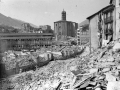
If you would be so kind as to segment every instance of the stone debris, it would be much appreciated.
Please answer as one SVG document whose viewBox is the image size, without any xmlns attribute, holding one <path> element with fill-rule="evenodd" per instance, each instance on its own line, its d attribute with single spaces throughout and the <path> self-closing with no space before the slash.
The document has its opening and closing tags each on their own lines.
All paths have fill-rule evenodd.
<svg viewBox="0 0 120 90">
<path fill-rule="evenodd" d="M 89 53 L 86 55 L 78 55 L 74 58 L 72 58 L 64 60 L 60 60 L 52 61 L 47 65 L 40 68 L 38 68 L 34 71 L 29 71 L 14 75 L 3 80 L 1 80 L 1 83 L 0 90 L 5 90 L 8 88 L 10 88 L 12 90 L 120 90 L 120 53 L 119 51 L 120 47 L 117 45 L 115 44 L 119 43 L 119 40 L 117 40 L 109 43 L 106 47 L 100 49 L 94 50 L 90 55 Z"/>
<path fill-rule="evenodd" d="M 104 47 L 108 45 L 106 44 L 110 41 L 109 40 L 105 40 L 103 39 L 102 46 Z"/>
<path fill-rule="evenodd" d="M 115 51 L 120 50 L 120 42 L 119 42 L 115 43 L 115 45 L 113 47 L 113 51 Z"/>
<path fill-rule="evenodd" d="M 54 48 L 53 46 L 51 50 L 49 46 L 49 48 L 41 48 L 40 50 L 32 51 L 23 50 L 21 51 L 14 51 L 10 50 L 3 53 L 2 63 L 5 64 L 5 69 L 8 70 L 13 70 L 18 67 L 18 68 L 28 66 L 33 66 L 31 65 L 36 64 L 40 62 L 41 62 L 41 63 L 45 61 L 55 60 L 59 60 L 64 59 L 65 61 L 65 59 L 73 57 L 80 53 L 83 48 L 82 47 L 74 46 L 64 46 L 58 47 L 60 46 L 55 46 Z"/>
</svg>

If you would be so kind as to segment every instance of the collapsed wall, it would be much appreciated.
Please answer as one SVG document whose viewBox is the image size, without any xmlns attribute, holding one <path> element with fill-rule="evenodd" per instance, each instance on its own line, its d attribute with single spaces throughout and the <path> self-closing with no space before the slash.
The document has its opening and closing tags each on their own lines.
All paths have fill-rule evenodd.
<svg viewBox="0 0 120 90">
<path fill-rule="evenodd" d="M 7 79 L 8 80 L 10 81 L 8 86 L 9 87 L 13 88 L 13 90 L 15 90 L 19 88 L 27 90 L 32 89 L 40 90 L 51 89 L 51 90 L 58 89 L 66 89 L 77 90 L 81 89 L 86 90 L 92 89 L 95 90 L 99 89 L 106 90 L 120 90 L 119 83 L 120 85 L 120 45 L 119 40 L 115 40 L 117 41 L 112 41 L 110 44 L 105 47 L 101 49 L 98 49 L 91 53 L 84 56 L 78 56 L 75 58 L 69 59 L 64 61 L 62 60 L 55 61 L 51 61 L 48 65 L 41 68 L 39 68 L 35 71 L 31 71 L 24 73 L 18 74 L 20 75 L 13 76 Z M 7 86 L 5 87 L 3 83 L 1 87 L 1 90 L 5 90 L 7 87 Z M 6 80 L 2 80 L 4 81 L 0 83 L 6 82 Z"/>
</svg>

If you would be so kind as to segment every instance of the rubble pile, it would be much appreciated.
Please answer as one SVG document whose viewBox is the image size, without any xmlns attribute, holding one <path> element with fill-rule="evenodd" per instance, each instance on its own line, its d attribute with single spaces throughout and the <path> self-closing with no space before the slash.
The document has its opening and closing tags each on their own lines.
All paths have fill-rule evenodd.
<svg viewBox="0 0 120 90">
<path fill-rule="evenodd" d="M 51 49 L 55 49 L 53 50 L 49 51 L 51 52 L 46 52 L 50 50 L 49 48 L 42 48 L 38 50 L 32 52 L 28 51 L 25 52 L 21 51 L 10 51 L 10 50 L 4 53 L 3 54 L 2 63 L 6 65 L 5 66 L 6 70 L 10 70 L 16 68 L 16 65 L 20 67 L 21 67 L 34 64 L 35 62 L 36 64 L 38 60 L 38 62 L 42 61 L 41 62 L 52 59 L 52 55 L 50 54 L 53 54 L 55 60 L 58 60 L 64 57 L 67 58 L 65 57 L 69 56 L 73 54 L 74 56 L 74 53 L 79 52 L 81 51 L 81 47 L 73 46 L 60 46 L 62 47 L 57 46 Z M 58 51 L 60 52 L 55 52 Z"/>
<path fill-rule="evenodd" d="M 5 54 L 4 55 L 2 59 L 2 63 L 6 65 L 5 66 L 6 70 L 10 70 L 11 69 L 16 68 L 16 64 L 18 63 L 20 67 L 29 65 L 33 63 L 36 57 L 30 54 L 26 54 L 26 53 L 19 52 L 19 55 L 17 51 L 17 53 L 14 51 L 9 53 L 9 51 Z"/>
<path fill-rule="evenodd" d="M 62 83 L 62 87 L 60 88 L 66 88 L 66 85 L 70 86 L 73 80 L 74 76 L 74 74 L 70 71 L 72 66 L 74 66 L 75 63 L 78 63 L 78 60 L 74 61 L 74 59 L 70 59 L 72 60 L 60 61 L 62 60 L 56 61 L 52 61 L 46 66 L 39 68 L 35 71 L 32 71 L 26 72 L 12 76 L 1 81 L 2 85 L 1 83 L 1 90 L 5 90 L 10 87 L 14 88 L 12 89 L 15 90 L 19 90 L 20 87 L 21 89 L 22 90 L 28 90 L 32 89 L 34 90 L 36 89 L 34 88 L 39 88 L 35 90 L 42 90 L 48 89 L 47 90 L 51 88 L 51 90 L 53 90 L 58 87 L 59 84 Z M 8 81 L 10 81 L 9 84 L 8 83 L 7 85 Z M 15 84 L 12 84 L 13 83 Z"/>
<path fill-rule="evenodd" d="M 100 49 L 95 50 L 90 54 L 84 55 L 86 56 L 81 56 L 81 55 L 71 59 L 63 60 L 52 61 L 46 66 L 40 67 L 42 68 L 37 68 L 36 71 L 32 71 L 26 72 L 12 76 L 5 80 L 2 80 L 1 83 L 1 90 L 6 90 L 7 88 L 11 88 L 11 90 L 54 90 L 120 90 L 120 44 L 119 40 L 117 40 L 109 43 L 107 46 Z"/>
<path fill-rule="evenodd" d="M 110 44 L 105 47 L 101 49 L 99 49 L 95 51 L 91 54 L 89 56 L 89 61 L 87 65 L 88 66 L 87 69 L 89 72 L 85 73 L 82 74 L 81 72 L 78 74 L 77 75 L 73 72 L 77 77 L 78 79 L 80 76 L 80 80 L 77 80 L 75 83 L 75 85 L 73 85 L 75 89 L 86 90 L 120 90 L 120 85 L 119 87 L 120 81 L 120 73 L 119 69 L 120 65 L 120 44 L 119 40 L 115 40 L 117 41 L 112 41 Z M 79 69 L 81 69 L 80 67 Z"/>
</svg>

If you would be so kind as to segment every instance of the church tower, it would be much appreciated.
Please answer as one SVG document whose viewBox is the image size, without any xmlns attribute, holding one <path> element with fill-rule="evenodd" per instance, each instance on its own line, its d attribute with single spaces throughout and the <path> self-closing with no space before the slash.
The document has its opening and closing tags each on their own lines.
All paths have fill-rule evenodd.
<svg viewBox="0 0 120 90">
<path fill-rule="evenodd" d="M 66 10 L 65 12 L 63 8 L 62 15 L 62 20 L 65 20 L 66 22 Z"/>
</svg>

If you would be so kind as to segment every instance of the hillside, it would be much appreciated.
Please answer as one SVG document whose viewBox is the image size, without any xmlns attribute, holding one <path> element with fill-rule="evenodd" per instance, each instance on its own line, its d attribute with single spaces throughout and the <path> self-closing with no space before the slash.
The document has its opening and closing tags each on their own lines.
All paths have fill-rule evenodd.
<svg viewBox="0 0 120 90">
<path fill-rule="evenodd" d="M 77 25 L 80 27 L 81 26 L 85 26 L 89 25 L 89 21 L 87 20 L 85 20 Z"/>
<path fill-rule="evenodd" d="M 21 24 L 26 23 L 26 22 L 19 20 L 9 17 L 6 16 L 0 13 L 0 25 L 5 25 L 12 26 L 17 28 L 21 28 Z M 32 24 L 31 25 L 31 26 L 36 27 L 38 27 Z"/>
<path fill-rule="evenodd" d="M 82 31 L 90 30 L 89 29 L 89 21 L 87 20 L 85 20 L 77 25 L 80 27 L 82 27 Z"/>
</svg>

